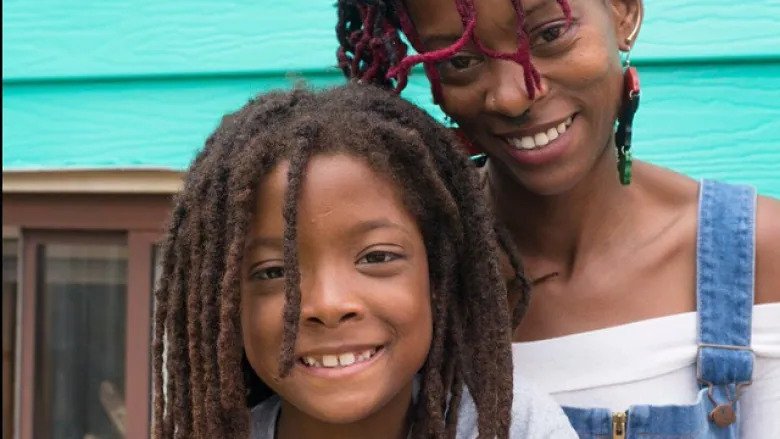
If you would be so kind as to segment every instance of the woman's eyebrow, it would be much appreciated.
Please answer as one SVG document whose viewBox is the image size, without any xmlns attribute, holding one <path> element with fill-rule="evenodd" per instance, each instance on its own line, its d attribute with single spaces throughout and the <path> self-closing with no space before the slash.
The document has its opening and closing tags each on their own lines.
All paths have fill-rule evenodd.
<svg viewBox="0 0 780 439">
<path fill-rule="evenodd" d="M 543 10 L 545 6 L 547 6 L 552 3 L 555 3 L 557 8 L 557 0 L 540 0 L 536 1 L 532 0 L 529 0 L 530 6 L 524 9 L 526 19 L 531 16 L 538 11 Z"/>
<path fill-rule="evenodd" d="M 443 34 L 421 35 L 420 39 L 424 46 L 428 47 L 440 45 L 444 46 L 448 46 L 456 41 L 462 37 L 462 33 L 457 34 Z"/>
</svg>

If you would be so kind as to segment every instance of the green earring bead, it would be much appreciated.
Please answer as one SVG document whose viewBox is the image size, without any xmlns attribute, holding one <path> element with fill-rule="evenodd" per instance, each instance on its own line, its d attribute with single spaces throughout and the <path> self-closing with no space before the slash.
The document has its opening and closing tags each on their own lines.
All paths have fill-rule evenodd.
<svg viewBox="0 0 780 439">
<path fill-rule="evenodd" d="M 623 185 L 630 185 L 632 178 L 632 159 L 631 152 L 622 150 L 619 153 L 617 166 L 620 182 Z"/>
</svg>

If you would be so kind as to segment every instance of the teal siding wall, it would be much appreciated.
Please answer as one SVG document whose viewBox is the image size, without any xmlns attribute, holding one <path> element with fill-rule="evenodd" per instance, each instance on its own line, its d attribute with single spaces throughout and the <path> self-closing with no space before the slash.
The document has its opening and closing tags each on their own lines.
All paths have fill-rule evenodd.
<svg viewBox="0 0 780 439">
<path fill-rule="evenodd" d="M 333 67 L 335 11 L 332 0 L 163 0 L 105 1 L 101 0 L 5 0 L 3 6 L 3 169 L 116 168 L 139 167 L 184 169 L 222 115 L 239 107 L 253 94 L 270 88 L 287 87 L 302 78 L 319 87 L 343 82 L 339 72 Z M 696 177 L 710 177 L 757 185 L 762 192 L 780 197 L 780 0 L 754 0 L 739 6 L 728 0 L 647 0 L 646 20 L 633 58 L 643 79 L 643 103 L 637 122 L 636 155 Z M 418 73 L 404 95 L 441 117 L 431 102 L 424 76 Z"/>
</svg>

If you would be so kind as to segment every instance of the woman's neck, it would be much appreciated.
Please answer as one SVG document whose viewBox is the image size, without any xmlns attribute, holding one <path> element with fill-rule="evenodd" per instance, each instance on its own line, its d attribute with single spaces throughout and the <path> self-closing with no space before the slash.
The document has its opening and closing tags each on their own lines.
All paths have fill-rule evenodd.
<svg viewBox="0 0 780 439">
<path fill-rule="evenodd" d="M 276 439 L 354 439 L 370 437 L 380 439 L 406 439 L 410 427 L 409 416 L 412 405 L 412 385 L 404 389 L 383 407 L 368 417 L 352 423 L 339 424 L 324 422 L 305 413 L 283 400 L 281 404 L 281 410 L 278 421 L 276 435 Z"/>
<path fill-rule="evenodd" d="M 497 215 L 510 231 L 524 257 L 544 260 L 555 267 L 559 274 L 568 277 L 576 270 L 578 263 L 594 252 L 600 252 L 609 247 L 619 239 L 637 203 L 637 186 L 622 186 L 618 180 L 614 155 L 607 152 L 599 160 L 589 174 L 568 191 L 553 195 L 542 195 L 531 193 L 506 172 L 496 166 L 489 171 L 491 194 L 497 210 Z M 532 278 L 546 273 L 528 273 Z"/>
</svg>

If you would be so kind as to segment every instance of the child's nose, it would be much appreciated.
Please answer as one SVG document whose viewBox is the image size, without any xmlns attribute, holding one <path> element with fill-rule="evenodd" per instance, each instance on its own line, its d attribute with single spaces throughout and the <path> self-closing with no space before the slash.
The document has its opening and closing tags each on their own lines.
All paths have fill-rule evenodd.
<svg viewBox="0 0 780 439">
<path fill-rule="evenodd" d="M 324 276 L 308 285 L 307 289 L 302 282 L 301 323 L 329 327 L 335 327 L 348 321 L 356 321 L 362 319 L 365 313 L 364 306 L 356 291 L 356 286 L 349 282 L 338 279 L 336 275 Z"/>
</svg>

